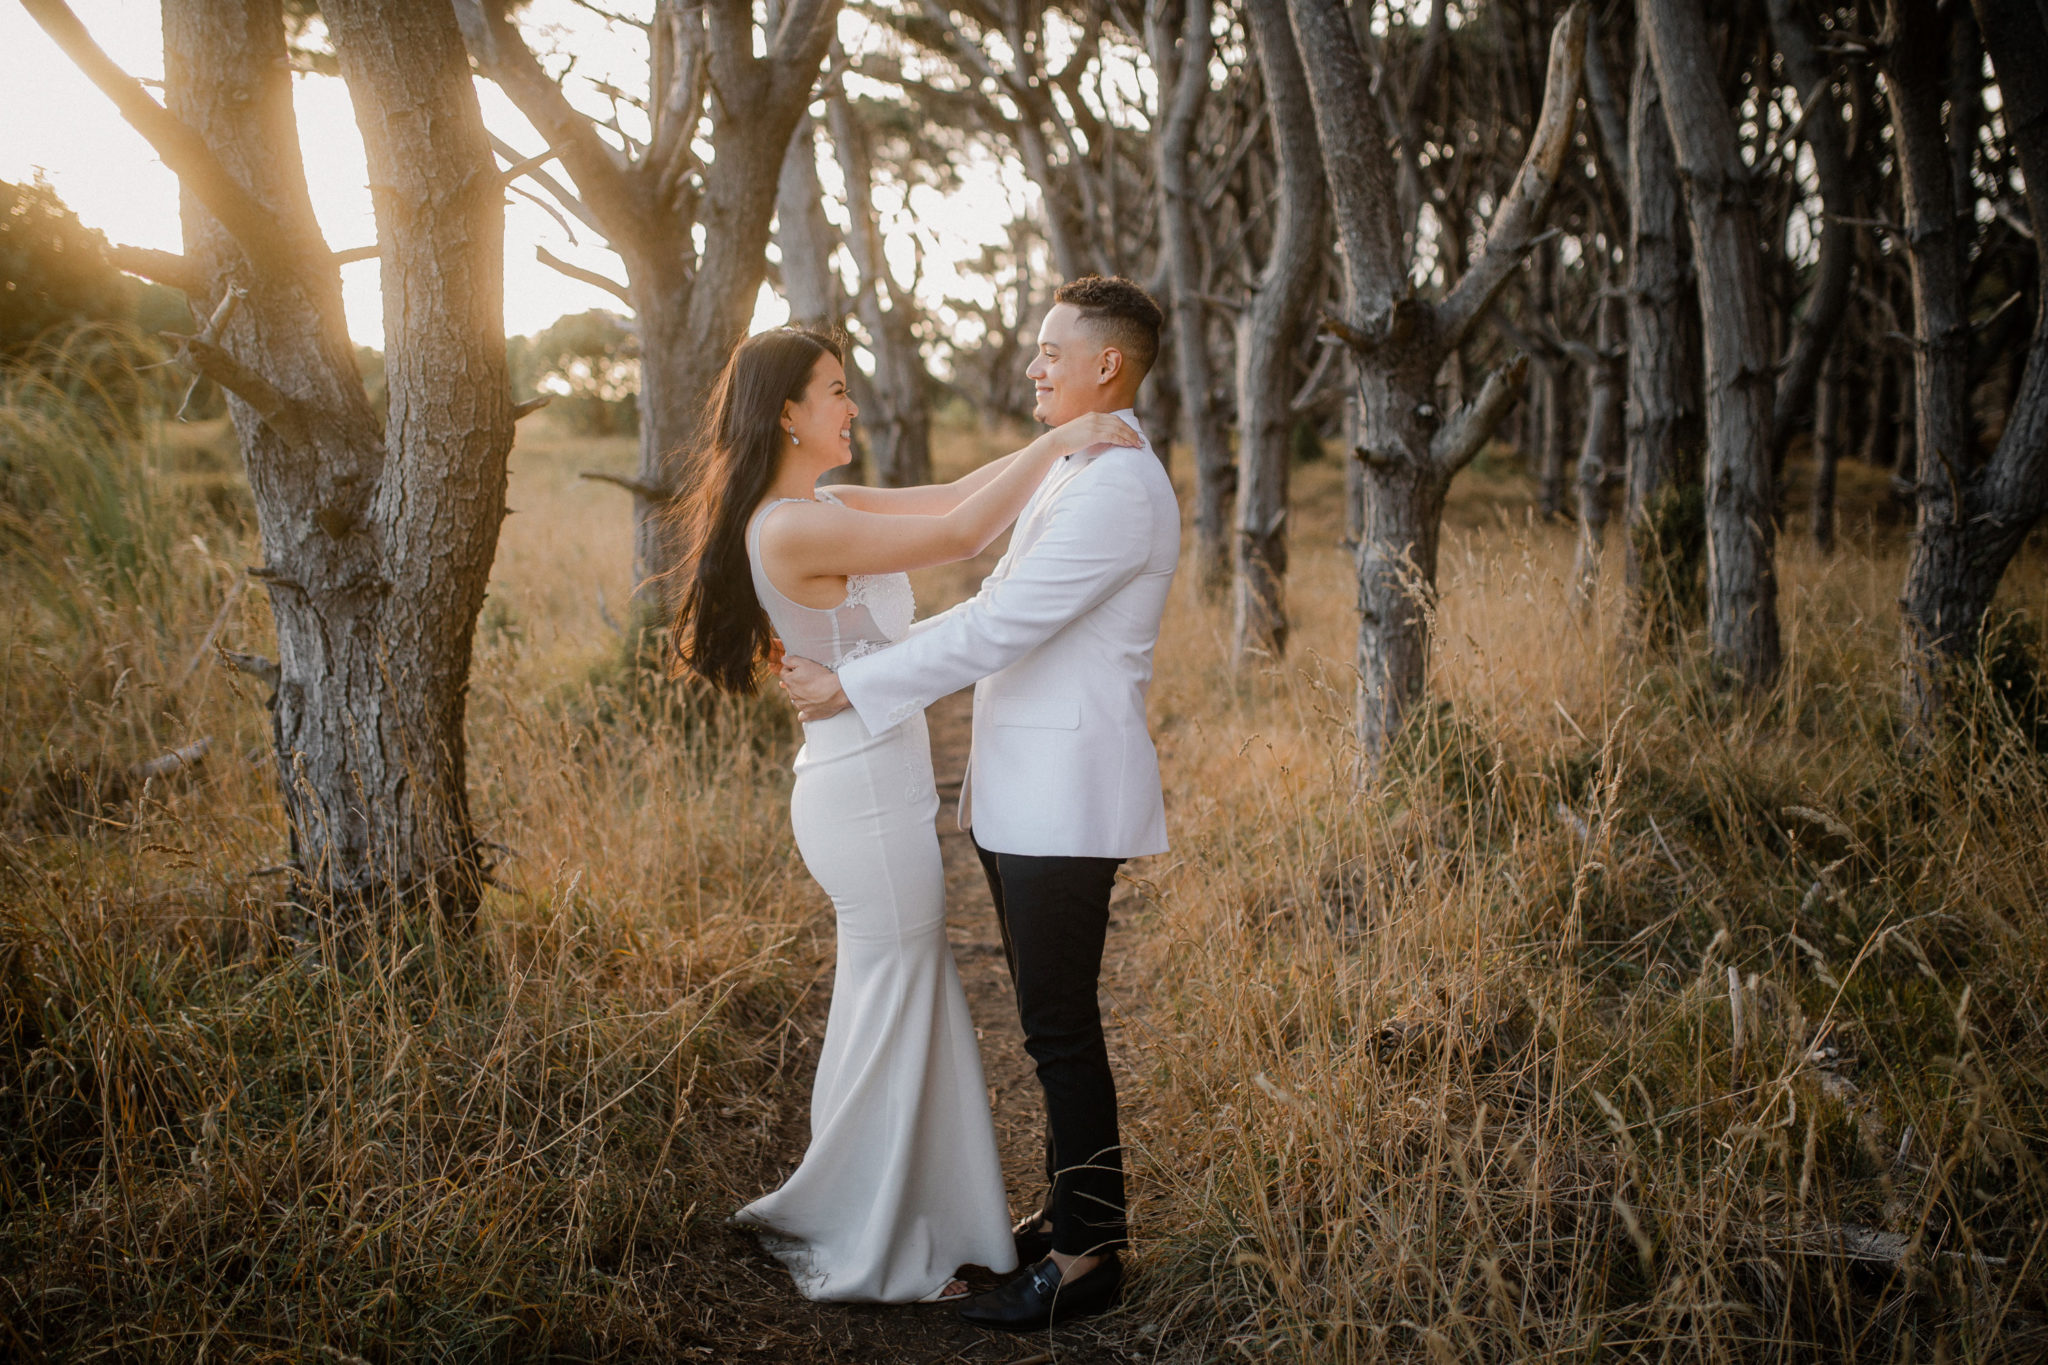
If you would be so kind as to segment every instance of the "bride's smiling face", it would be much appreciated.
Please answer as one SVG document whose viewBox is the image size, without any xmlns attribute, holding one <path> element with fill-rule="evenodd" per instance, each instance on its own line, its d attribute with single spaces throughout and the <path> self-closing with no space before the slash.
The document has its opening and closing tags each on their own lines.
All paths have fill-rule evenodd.
<svg viewBox="0 0 2048 1365">
<path fill-rule="evenodd" d="M 853 455 L 850 432 L 859 409 L 847 393 L 844 370 L 840 360 L 828 353 L 819 354 L 801 399 L 785 402 L 781 424 L 786 439 L 793 439 L 798 454 L 823 461 L 829 466 L 849 463 Z"/>
</svg>

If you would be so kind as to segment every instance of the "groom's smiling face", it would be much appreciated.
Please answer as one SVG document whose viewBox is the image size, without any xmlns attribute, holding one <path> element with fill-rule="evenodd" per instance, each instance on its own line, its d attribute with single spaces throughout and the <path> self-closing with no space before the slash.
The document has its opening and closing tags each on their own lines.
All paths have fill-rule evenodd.
<svg viewBox="0 0 2048 1365">
<path fill-rule="evenodd" d="M 1055 303 L 1041 324 L 1036 355 L 1027 369 L 1035 390 L 1034 420 L 1056 427 L 1090 411 L 1105 410 L 1114 377 L 1122 368 L 1122 354 L 1113 347 L 1108 347 L 1074 304 Z"/>
</svg>

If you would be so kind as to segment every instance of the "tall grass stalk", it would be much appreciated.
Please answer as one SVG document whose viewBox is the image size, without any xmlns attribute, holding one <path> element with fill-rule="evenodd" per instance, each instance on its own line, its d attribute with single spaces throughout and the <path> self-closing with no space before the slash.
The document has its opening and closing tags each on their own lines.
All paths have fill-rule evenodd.
<svg viewBox="0 0 2048 1365">
<path fill-rule="evenodd" d="M 2041 984 L 2048 955 L 2048 768 L 2011 712 L 1987 703 L 1966 715 L 1944 753 L 1903 757 L 1892 733 L 1893 607 L 1902 547 L 1872 534 L 1855 554 L 1820 562 L 1787 545 L 1788 667 L 1772 696 L 1745 702 L 1718 690 L 1691 650 L 1645 659 L 1616 647 L 1617 600 L 1586 621 L 1568 612 L 1569 541 L 1547 528 L 1485 520 L 1471 507 L 1448 552 L 1428 713 L 1375 779 L 1358 788 L 1349 728 L 1345 566 L 1334 555 L 1302 556 L 1298 656 L 1252 680 L 1224 673 L 1221 631 L 1190 591 L 1162 658 L 1159 692 L 1177 852 L 1140 882 L 1147 898 L 1142 1145 L 1147 1225 L 1166 1239 L 1146 1312 L 1197 1355 L 1327 1361 L 1627 1358 L 1716 1361 L 2016 1359 L 2041 1348 L 2048 1186 Z M 2042 579 L 2017 575 L 2015 599 L 2039 609 Z"/>
</svg>

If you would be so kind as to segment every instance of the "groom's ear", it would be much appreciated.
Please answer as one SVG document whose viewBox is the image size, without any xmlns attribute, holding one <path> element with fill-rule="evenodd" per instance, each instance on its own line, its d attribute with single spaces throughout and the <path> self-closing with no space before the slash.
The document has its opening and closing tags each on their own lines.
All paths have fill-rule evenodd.
<svg viewBox="0 0 2048 1365">
<path fill-rule="evenodd" d="M 1112 382 L 1123 372 L 1125 365 L 1125 358 L 1121 349 L 1110 345 L 1101 351 L 1098 358 L 1098 382 L 1104 384 Z"/>
</svg>

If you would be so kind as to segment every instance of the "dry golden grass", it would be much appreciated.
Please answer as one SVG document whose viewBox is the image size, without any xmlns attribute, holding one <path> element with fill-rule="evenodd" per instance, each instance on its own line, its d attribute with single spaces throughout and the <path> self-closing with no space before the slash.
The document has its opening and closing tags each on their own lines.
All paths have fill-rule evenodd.
<svg viewBox="0 0 2048 1365">
<path fill-rule="evenodd" d="M 1334 544 L 1338 469 L 1299 471 L 1292 656 L 1238 678 L 1227 669 L 1226 616 L 1180 584 L 1153 690 L 1176 852 L 1137 866 L 1140 979 L 1126 985 L 1141 1278 L 1106 1347 L 1149 1359 L 2023 1359 L 2042 1342 L 2044 900 L 2048 900 L 2048 773 L 1991 707 L 1943 754 L 1901 758 L 1890 726 L 1898 535 L 1879 528 L 1822 562 L 1787 538 L 1787 681 L 1768 699 L 1731 699 L 1689 660 L 1634 659 L 1619 650 L 1612 590 L 1583 618 L 1566 608 L 1569 533 L 1528 523 L 1515 477 L 1481 469 L 1461 483 L 1445 548 L 1432 704 L 1389 769 L 1360 790 L 1351 781 L 1349 565 Z M 9 514 L 0 638 L 7 824 L 0 836 L 0 1295 L 17 1353 L 81 1359 L 327 1359 L 732 1358 L 745 1346 L 694 1292 L 706 1229 L 755 1177 L 776 1078 L 829 963 L 829 922 L 786 837 L 788 722 L 768 704 L 706 716 L 663 705 L 619 669 L 614 630 L 631 571 L 622 497 L 573 474 L 630 463 L 624 442 L 581 442 L 543 426 L 523 432 L 474 682 L 472 781 L 481 822 L 509 851 L 473 942 L 395 925 L 366 961 L 342 961 L 276 904 L 280 830 L 258 695 L 199 646 L 261 651 L 264 605 L 234 586 L 254 552 L 220 431 L 111 433 L 90 454 L 112 477 L 96 542 L 57 492 Z M 0 448 L 10 472 L 85 437 L 17 387 Z M 214 749 L 197 773 L 116 791 L 125 766 L 207 735 Z M 2011 605 L 2048 615 L 2037 550 L 2012 572 Z M 132 573 L 95 557 L 110 528 L 148 551 Z M 1001 438 L 948 428 L 945 464 L 986 455 Z"/>
<path fill-rule="evenodd" d="M 1904 548 L 1882 532 L 1828 561 L 1788 537 L 1783 558 L 1788 668 L 1773 696 L 1746 703 L 1714 690 L 1692 662 L 1633 659 L 1617 646 L 1614 584 L 1590 615 L 1569 612 L 1570 530 L 1521 521 L 1469 483 L 1445 547 L 1431 709 L 1386 773 L 1353 787 L 1348 563 L 1326 549 L 1297 554 L 1295 656 L 1253 680 L 1232 680 L 1224 664 L 1225 615 L 1182 594 L 1155 690 L 1178 851 L 1149 870 L 1147 1092 L 1141 1107 L 1148 1226 L 1170 1233 L 1149 1311 L 1221 1355 L 1326 1360 L 2033 1358 L 2048 1347 L 2043 1328 L 2042 906 L 2048 903 L 2048 769 L 2014 729 L 1987 719 L 1942 755 L 1906 761 L 1891 738 L 1894 597 Z M 1308 547 L 1334 539 L 1332 470 L 1301 489 Z M 2043 615 L 2039 554 L 2015 567 L 2010 605 Z"/>
</svg>

